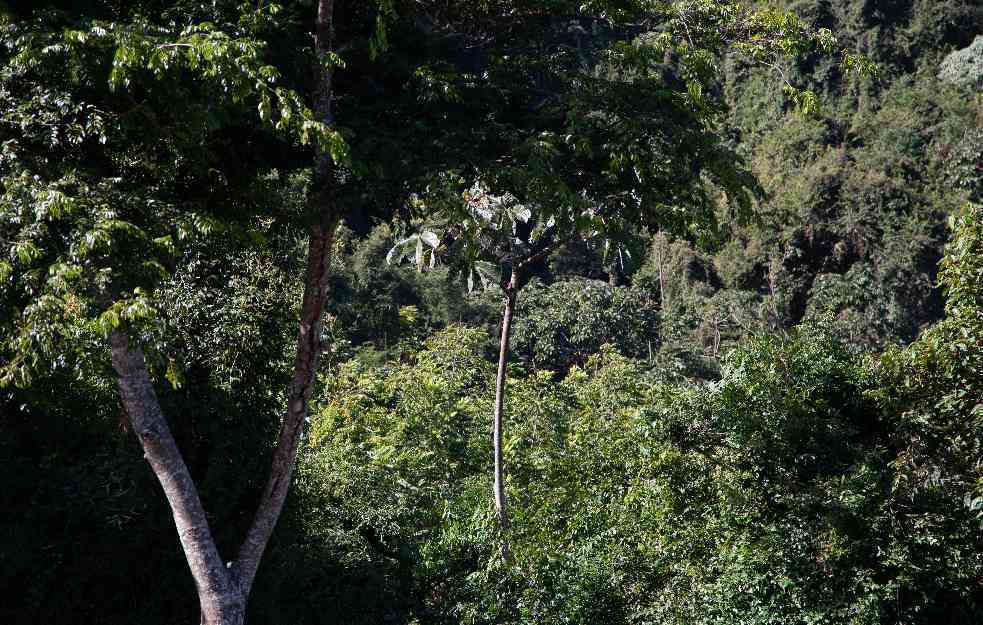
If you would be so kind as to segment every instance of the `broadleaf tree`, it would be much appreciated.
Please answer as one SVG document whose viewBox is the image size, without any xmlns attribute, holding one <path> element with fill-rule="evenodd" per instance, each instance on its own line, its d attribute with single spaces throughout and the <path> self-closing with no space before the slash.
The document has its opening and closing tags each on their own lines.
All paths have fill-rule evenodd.
<svg viewBox="0 0 983 625">
<path fill-rule="evenodd" d="M 546 257 L 558 247 L 578 239 L 616 247 L 640 227 L 704 241 L 720 239 L 723 214 L 738 222 L 747 218 L 761 189 L 729 144 L 723 123 L 724 105 L 719 84 L 721 59 L 730 53 L 751 63 L 773 68 L 793 106 L 808 116 L 819 106 L 815 95 L 790 83 L 781 67 L 785 59 L 808 53 L 839 54 L 843 68 L 869 76 L 876 70 L 865 57 L 839 49 L 831 31 L 811 29 L 788 12 L 753 10 L 736 1 L 694 0 L 681 2 L 591 3 L 566 7 L 569 16 L 561 29 L 544 29 L 535 46 L 519 47 L 508 38 L 518 29 L 513 18 L 486 26 L 500 56 L 489 52 L 483 66 L 455 73 L 449 69 L 441 73 L 445 106 L 467 108 L 470 115 L 496 121 L 496 141 L 471 147 L 494 156 L 432 173 L 408 201 L 406 211 L 419 230 L 396 243 L 387 260 L 412 259 L 421 271 L 444 259 L 464 277 L 470 291 L 480 282 L 502 290 L 503 301 L 496 394 L 492 416 L 494 509 L 501 530 L 501 555 L 508 561 L 508 522 L 503 451 L 503 426 L 510 330 L 518 294 Z M 468 93 L 491 89 L 499 96 L 480 108 L 481 99 Z M 525 105 L 521 115 L 507 107 Z"/>
<path fill-rule="evenodd" d="M 346 144 L 331 122 L 331 69 L 339 61 L 332 50 L 332 1 L 321 0 L 309 18 L 315 46 L 308 56 L 312 94 L 291 86 L 274 64 L 267 37 L 279 31 L 279 6 L 145 2 L 125 8 L 48 4 L 6 11 L 0 24 L 0 136 L 4 146 L 0 172 L 0 235 L 5 253 L 0 263 L 0 300 L 3 306 L 2 383 L 24 385 L 51 368 L 78 366 L 70 357 L 100 361 L 108 347 L 110 365 L 102 369 L 118 383 L 121 406 L 170 505 L 183 550 L 197 588 L 202 623 L 242 623 L 259 562 L 284 504 L 312 392 L 322 340 L 320 326 L 327 293 L 327 263 L 333 235 L 341 215 L 332 194 L 336 163 L 346 163 Z M 185 249 L 218 229 L 234 233 L 245 245 L 259 237 L 253 221 L 263 215 L 305 224 L 308 233 L 307 266 L 294 365 L 266 486 L 235 559 L 227 561 L 220 555 L 195 483 L 163 413 L 154 388 L 156 378 L 179 384 L 180 372 L 155 339 L 156 316 L 167 295 L 164 286 Z M 312 155 L 314 162 L 302 215 L 277 215 L 266 206 L 271 186 L 283 185 L 278 171 L 304 168 Z M 244 157 L 256 149 L 270 151 L 275 157 Z M 68 341 L 86 344 L 90 349 L 66 349 Z"/>
</svg>

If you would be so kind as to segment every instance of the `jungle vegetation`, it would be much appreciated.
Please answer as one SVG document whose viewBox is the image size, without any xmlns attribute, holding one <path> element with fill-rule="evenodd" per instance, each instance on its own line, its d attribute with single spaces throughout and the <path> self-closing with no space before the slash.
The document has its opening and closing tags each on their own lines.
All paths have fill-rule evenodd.
<svg viewBox="0 0 983 625">
<path fill-rule="evenodd" d="M 977 624 L 983 620 L 983 7 L 973 0 L 587 0 L 281 0 L 10 0 L 0 3 L 0 429 L 0 620 L 11 623 L 547 625 Z"/>
</svg>

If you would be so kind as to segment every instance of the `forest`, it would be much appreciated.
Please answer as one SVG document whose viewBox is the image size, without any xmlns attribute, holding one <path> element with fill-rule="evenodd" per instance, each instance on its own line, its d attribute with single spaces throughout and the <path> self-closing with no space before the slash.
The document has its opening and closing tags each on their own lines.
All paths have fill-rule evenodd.
<svg viewBox="0 0 983 625">
<path fill-rule="evenodd" d="M 14 624 L 289 625 L 975 625 L 983 622 L 983 2 L 966 0 L 5 0 L 0 1 L 0 508 L 0 622 Z"/>
</svg>

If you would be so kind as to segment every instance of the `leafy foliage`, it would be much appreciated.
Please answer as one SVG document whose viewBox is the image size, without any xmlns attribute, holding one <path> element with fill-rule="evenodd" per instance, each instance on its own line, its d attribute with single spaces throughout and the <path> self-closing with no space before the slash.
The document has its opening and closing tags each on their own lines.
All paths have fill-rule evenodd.
<svg viewBox="0 0 983 625">
<path fill-rule="evenodd" d="M 516 357 L 534 367 L 563 371 L 575 365 L 582 365 L 605 345 L 610 345 L 620 353 L 629 357 L 644 358 L 658 350 L 660 342 L 659 324 L 660 316 L 657 302 L 645 291 L 615 288 L 603 283 L 581 279 L 556 282 L 548 286 L 535 284 L 526 289 L 519 301 L 518 314 L 512 333 L 512 349 Z"/>
<path fill-rule="evenodd" d="M 241 539 L 257 494 L 289 371 L 313 151 L 331 152 L 330 196 L 348 214 L 331 258 L 324 365 L 292 497 L 263 564 L 249 611 L 254 623 L 694 623 L 978 623 L 983 613 L 983 412 L 983 251 L 981 103 L 975 81 L 983 13 L 971 0 L 720 2 L 529 1 L 336 3 L 336 54 L 317 60 L 309 50 L 311 2 L 0 2 L 0 502 L 2 621 L 184 623 L 195 619 L 192 584 L 175 545 L 173 525 L 118 406 L 104 335 L 125 325 L 146 350 L 156 392 L 204 500 L 221 550 Z M 505 428 L 513 561 L 500 560 L 487 494 L 492 451 L 485 420 L 495 394 L 489 350 L 498 321 L 497 288 L 524 259 L 529 261 L 514 329 Z M 309 79 L 329 66 L 333 71 L 332 126 L 312 117 Z"/>
<path fill-rule="evenodd" d="M 409 566 L 423 602 L 415 616 L 429 622 L 672 622 L 719 623 L 741 618 L 750 623 L 935 621 L 972 622 L 979 609 L 979 593 L 973 582 L 982 568 L 976 510 L 939 488 L 961 490 L 980 475 L 975 454 L 918 455 L 943 464 L 926 470 L 901 442 L 916 424 L 876 398 L 892 391 L 892 378 L 843 347 L 825 327 L 801 327 L 790 340 L 763 339 L 727 359 L 720 382 L 697 390 L 650 383 L 639 367 L 609 352 L 572 371 L 557 385 L 546 374 L 515 378 L 508 413 L 516 416 L 509 437 L 514 567 L 481 564 L 495 549 L 484 498 L 487 439 L 478 426 L 491 386 L 491 370 L 484 361 L 462 367 L 473 350 L 461 329 L 442 336 L 412 362 L 384 372 L 353 371 L 342 380 L 318 425 L 314 455 L 320 488 L 336 496 L 335 513 L 358 528 L 347 536 L 377 536 L 401 568 Z M 946 431 L 950 439 L 979 443 L 978 426 L 965 421 Z M 383 493 L 378 503 L 365 507 L 367 492 Z M 960 392 L 961 381 L 951 379 L 941 385 Z"/>
<path fill-rule="evenodd" d="M 980 87 L 983 80 L 983 37 L 977 37 L 969 47 L 953 52 L 944 59 L 939 70 L 939 78 L 944 81 L 974 87 Z"/>
<path fill-rule="evenodd" d="M 58 13 L 2 23 L 0 105 L 4 150 L 0 166 L 2 185 L 0 226 L 5 254 L 0 266 L 6 335 L 2 348 L 9 354 L 2 369 L 3 383 L 27 384 L 35 370 L 56 360 L 60 340 L 105 335 L 122 324 L 147 330 L 157 316 L 156 291 L 172 275 L 175 262 L 193 241 L 222 230 L 247 240 L 260 238 L 248 217 L 265 211 L 272 189 L 282 185 L 270 164 L 238 158 L 251 142 L 270 140 L 261 129 L 244 129 L 246 99 L 259 100 L 259 113 L 289 140 L 327 144 L 335 156 L 344 156 L 338 132 L 313 119 L 297 93 L 277 85 L 278 71 L 262 62 L 263 41 L 256 37 L 270 11 L 237 15 L 240 21 L 221 24 L 231 33 L 206 23 L 185 28 L 152 23 L 136 16 L 125 22 L 68 22 Z M 278 101 L 276 119 L 272 118 L 270 99 Z M 229 131 L 241 133 L 239 142 L 229 141 Z M 216 8 L 216 19 L 233 17 Z"/>
</svg>

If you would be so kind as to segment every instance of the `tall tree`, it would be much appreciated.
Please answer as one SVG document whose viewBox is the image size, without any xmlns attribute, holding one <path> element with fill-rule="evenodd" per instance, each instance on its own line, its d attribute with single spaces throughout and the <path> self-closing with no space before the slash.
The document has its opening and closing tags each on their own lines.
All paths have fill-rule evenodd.
<svg viewBox="0 0 983 625">
<path fill-rule="evenodd" d="M 502 555 L 508 558 L 505 477 L 502 443 L 510 328 L 518 295 L 534 265 L 558 246 L 578 238 L 616 243 L 638 227 L 710 241 L 721 236 L 721 214 L 744 220 L 760 187 L 729 147 L 722 119 L 718 64 L 725 53 L 735 53 L 753 64 L 773 67 L 784 81 L 783 58 L 806 53 L 841 53 L 844 67 L 868 73 L 873 69 L 865 58 L 836 50 L 836 40 L 828 30 L 811 30 L 790 13 L 752 10 L 734 1 L 697 0 L 682 2 L 592 3 L 576 8 L 559 3 L 548 12 L 510 12 L 508 23 L 485 20 L 487 55 L 468 70 L 452 66 L 431 79 L 443 85 L 447 110 L 495 121 L 495 139 L 468 145 L 486 159 L 473 158 L 447 171 L 436 171 L 410 203 L 424 230 L 397 243 L 388 260 L 414 259 L 421 271 L 448 257 L 473 286 L 476 276 L 502 289 L 503 304 L 496 397 L 493 412 L 493 499 L 502 537 Z M 785 92 L 805 114 L 816 108 L 816 96 L 785 81 Z M 487 81 L 476 83 L 472 76 L 480 73 Z M 481 98 L 483 88 L 496 96 Z"/>
<path fill-rule="evenodd" d="M 0 262 L 3 281 L 4 383 L 26 384 L 34 374 L 65 359 L 61 341 L 100 336 L 107 340 L 122 407 L 171 508 L 181 544 L 197 588 L 203 625 L 244 623 L 246 604 L 261 558 L 284 504 L 306 418 L 321 349 L 321 319 L 327 295 L 327 263 L 340 213 L 332 195 L 333 164 L 344 159 L 345 147 L 331 120 L 333 1 L 320 0 L 314 20 L 313 111 L 299 92 L 280 85 L 282 73 L 268 62 L 264 34 L 276 26 L 276 5 L 242 10 L 217 3 L 211 8 L 148 4 L 103 16 L 96 7 L 80 14 L 54 7 L 4 19 L 0 101 L 4 147 L 0 230 L 9 260 Z M 252 217 L 263 213 L 263 175 L 277 165 L 296 165 L 296 158 L 266 160 L 241 158 L 258 143 L 312 146 L 315 160 L 304 213 L 309 239 L 295 360 L 267 484 L 235 561 L 223 561 L 197 489 L 153 388 L 160 352 L 153 343 L 155 313 L 163 284 L 187 240 L 218 227 L 249 235 Z M 190 10 L 190 25 L 180 28 L 172 17 L 183 9 Z M 267 131 L 245 114 L 250 107 L 256 110 Z"/>
</svg>

